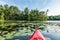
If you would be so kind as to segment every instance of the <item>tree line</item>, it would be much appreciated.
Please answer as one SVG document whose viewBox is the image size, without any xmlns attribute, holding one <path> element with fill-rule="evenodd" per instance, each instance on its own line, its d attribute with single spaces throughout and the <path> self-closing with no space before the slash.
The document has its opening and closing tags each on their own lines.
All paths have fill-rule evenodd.
<svg viewBox="0 0 60 40">
<path fill-rule="evenodd" d="M 55 15 L 57 16 L 49 16 L 49 19 L 47 20 L 60 20 L 60 15 Z"/>
<path fill-rule="evenodd" d="M 44 21 L 48 19 L 47 12 L 48 11 L 44 12 L 46 11 L 40 11 L 36 9 L 31 9 L 30 11 L 27 7 L 23 10 L 21 10 L 16 6 L 12 6 L 14 5 L 8 6 L 7 4 L 5 5 L 0 5 L 0 20 L 14 20 L 27 21 Z"/>
</svg>

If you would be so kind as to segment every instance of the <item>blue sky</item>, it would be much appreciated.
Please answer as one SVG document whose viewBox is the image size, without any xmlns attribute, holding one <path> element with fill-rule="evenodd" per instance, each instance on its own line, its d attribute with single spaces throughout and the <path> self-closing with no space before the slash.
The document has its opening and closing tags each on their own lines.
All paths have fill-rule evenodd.
<svg viewBox="0 0 60 40">
<path fill-rule="evenodd" d="M 30 9 L 36 9 L 37 7 L 38 10 L 42 10 L 47 11 L 45 10 L 49 9 L 48 15 L 60 15 L 60 0 L 0 0 L 0 5 L 8 4 L 10 6 L 11 5 L 15 5 L 16 6 L 21 10 L 22 10 L 26 7 L 28 7 Z"/>
</svg>

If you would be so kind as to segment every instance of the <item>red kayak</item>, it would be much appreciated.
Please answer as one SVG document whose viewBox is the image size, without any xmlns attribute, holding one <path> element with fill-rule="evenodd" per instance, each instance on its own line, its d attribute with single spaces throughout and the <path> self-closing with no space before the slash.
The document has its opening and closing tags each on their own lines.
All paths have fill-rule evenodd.
<svg viewBox="0 0 60 40">
<path fill-rule="evenodd" d="M 31 35 L 33 36 L 30 36 L 29 40 L 46 40 L 39 30 L 40 29 L 36 29 L 36 31 Z"/>
</svg>

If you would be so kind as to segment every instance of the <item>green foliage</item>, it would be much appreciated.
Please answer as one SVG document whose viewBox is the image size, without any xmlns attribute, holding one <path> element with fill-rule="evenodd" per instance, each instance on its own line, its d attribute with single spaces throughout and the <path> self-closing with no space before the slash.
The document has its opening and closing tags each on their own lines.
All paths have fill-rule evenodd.
<svg viewBox="0 0 60 40">
<path fill-rule="evenodd" d="M 56 15 L 58 16 L 49 16 L 49 19 L 47 20 L 60 20 L 60 15 Z"/>
<path fill-rule="evenodd" d="M 1 19 L 0 20 L 1 20 L 0 24 L 4 24 L 4 13 L 1 14 Z"/>
<path fill-rule="evenodd" d="M 31 10 L 30 13 L 30 21 L 44 21 L 48 19 L 48 17 L 45 13 L 44 11 L 40 11 L 40 12 L 37 10 Z"/>
<path fill-rule="evenodd" d="M 4 6 L 0 5 L 0 19 L 2 18 L 2 19 L 4 19 L 4 20 L 44 21 L 47 20 L 48 18 L 47 18 L 47 14 L 46 14 L 48 12 L 40 11 L 36 9 L 30 11 L 27 7 L 22 11 L 18 9 L 18 7 L 15 6 L 9 6 L 6 4 L 6 5 L 3 5 Z M 4 15 L 3 14 L 4 14 Z M 2 17 L 3 17 L 3 18 Z"/>
<path fill-rule="evenodd" d="M 6 40 L 4 38 L 0 36 L 0 40 Z"/>
<path fill-rule="evenodd" d="M 29 27 L 28 27 L 29 25 L 16 25 L 11 23 L 12 25 L 8 25 L 7 23 L 6 25 L 3 24 L 5 23 L 5 20 L 19 20 L 19 21 L 25 21 L 28 22 L 28 21 L 44 21 L 48 19 L 48 17 L 47 14 L 45 13 L 45 11 L 39 11 L 39 10 L 35 9 L 34 10 L 30 10 L 27 7 L 23 11 L 22 10 L 18 9 L 18 7 L 15 6 L 9 6 L 6 4 L 6 5 L 3 5 L 4 6 L 0 5 L 0 31 L 1 31 L 0 36 L 3 32 L 5 32 L 4 34 L 6 34 L 12 32 L 12 31 L 17 31 L 17 28 L 27 28 L 28 29 Z M 30 29 L 32 28 L 33 29 L 33 28 L 36 28 L 35 26 L 34 27 L 32 27 Z M 2 23 L 3 25 L 1 25 Z M 7 32 L 5 32 L 6 30 Z M 7 25 L 7 26 L 6 25 Z"/>
<path fill-rule="evenodd" d="M 29 10 L 30 9 L 26 8 L 24 10 L 24 20 L 28 21 L 29 14 Z"/>
</svg>

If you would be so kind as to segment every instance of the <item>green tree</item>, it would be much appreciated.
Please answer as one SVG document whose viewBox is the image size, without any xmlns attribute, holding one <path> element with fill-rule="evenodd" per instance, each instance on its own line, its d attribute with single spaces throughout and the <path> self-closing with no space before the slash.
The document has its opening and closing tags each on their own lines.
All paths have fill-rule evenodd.
<svg viewBox="0 0 60 40">
<path fill-rule="evenodd" d="M 17 20 L 20 10 L 19 11 L 18 7 L 14 6 L 10 6 L 9 8 L 9 12 L 10 14 L 9 15 L 10 19 L 8 20 Z"/>
<path fill-rule="evenodd" d="M 24 20 L 27 20 L 28 22 L 29 10 L 27 7 L 24 9 Z"/>
<path fill-rule="evenodd" d="M 42 12 L 39 12 L 40 18 L 39 16 L 40 21 L 44 21 L 48 19 L 48 17 L 44 11 L 40 11 Z"/>
<path fill-rule="evenodd" d="M 1 24 L 4 24 L 4 13 L 2 11 L 1 18 Z"/>
<path fill-rule="evenodd" d="M 37 10 L 31 10 L 30 13 L 30 20 L 33 21 L 43 21 L 48 19 L 46 18 L 48 18 L 46 13 L 44 11 L 40 11 L 40 12 Z"/>
<path fill-rule="evenodd" d="M 7 4 L 5 5 L 4 6 L 4 15 L 5 13 L 4 18 L 5 20 L 9 20 L 9 16 L 10 12 L 9 14 L 9 8 Z"/>
</svg>

